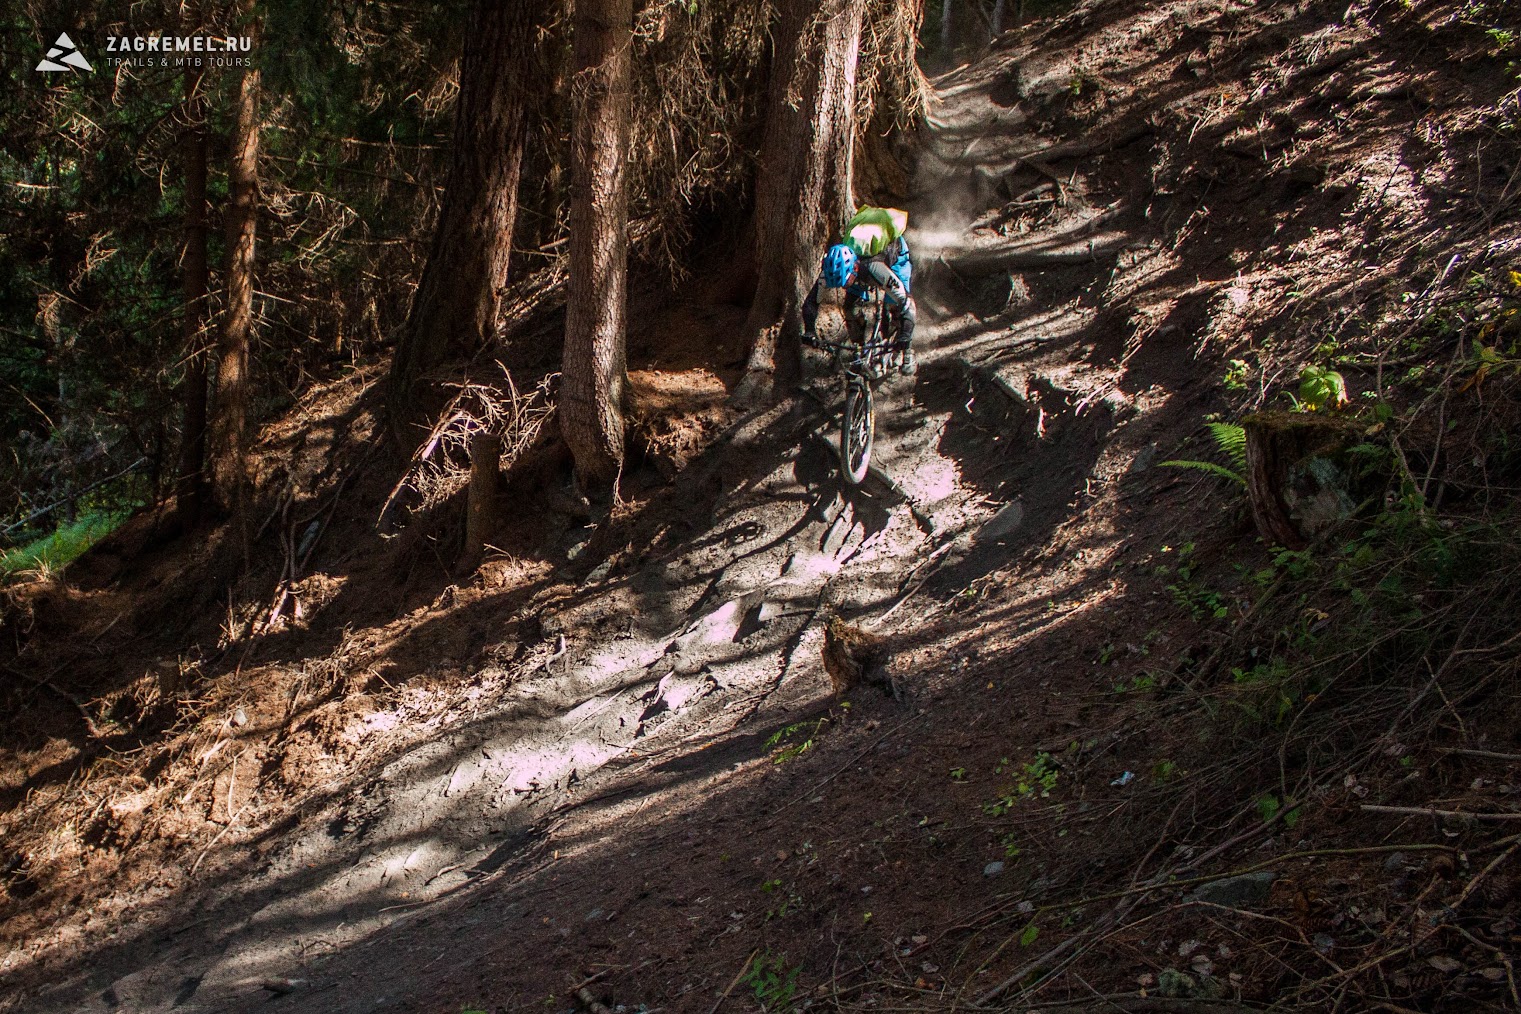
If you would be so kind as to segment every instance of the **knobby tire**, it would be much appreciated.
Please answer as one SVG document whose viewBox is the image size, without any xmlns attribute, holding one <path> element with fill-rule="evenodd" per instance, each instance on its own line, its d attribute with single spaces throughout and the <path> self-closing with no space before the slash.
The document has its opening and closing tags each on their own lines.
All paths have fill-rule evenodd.
<svg viewBox="0 0 1521 1014">
<path fill-rule="evenodd" d="M 870 385 L 864 378 L 853 378 L 848 382 L 841 427 L 840 446 L 841 471 L 846 483 L 852 486 L 859 485 L 867 475 L 874 436 L 874 421 L 873 400 Z"/>
</svg>

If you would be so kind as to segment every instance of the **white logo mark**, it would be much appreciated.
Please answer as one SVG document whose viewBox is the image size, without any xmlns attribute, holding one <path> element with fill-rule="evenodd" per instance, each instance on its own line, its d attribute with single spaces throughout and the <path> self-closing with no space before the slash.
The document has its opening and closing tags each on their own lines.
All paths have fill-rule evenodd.
<svg viewBox="0 0 1521 1014">
<path fill-rule="evenodd" d="M 62 33 L 36 68 L 40 72 L 66 72 L 71 66 L 86 71 L 93 71 L 92 67 L 75 46 L 67 33 Z"/>
</svg>

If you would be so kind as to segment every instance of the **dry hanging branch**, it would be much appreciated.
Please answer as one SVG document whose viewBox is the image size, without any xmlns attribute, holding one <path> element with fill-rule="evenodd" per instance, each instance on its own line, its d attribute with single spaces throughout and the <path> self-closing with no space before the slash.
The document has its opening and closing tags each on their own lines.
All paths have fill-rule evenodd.
<svg viewBox="0 0 1521 1014">
<path fill-rule="evenodd" d="M 500 471 L 506 471 L 533 443 L 555 412 L 554 391 L 560 374 L 547 375 L 527 394 L 520 392 L 508 371 L 500 363 L 505 381 L 501 386 L 469 381 L 455 385 L 458 389 L 427 438 L 414 454 L 408 468 L 387 499 L 379 515 L 383 518 L 404 489 L 414 492 L 418 500 L 412 511 L 430 510 L 454 496 L 468 485 L 471 473 L 469 453 L 473 436 L 484 432 L 500 437 Z"/>
</svg>

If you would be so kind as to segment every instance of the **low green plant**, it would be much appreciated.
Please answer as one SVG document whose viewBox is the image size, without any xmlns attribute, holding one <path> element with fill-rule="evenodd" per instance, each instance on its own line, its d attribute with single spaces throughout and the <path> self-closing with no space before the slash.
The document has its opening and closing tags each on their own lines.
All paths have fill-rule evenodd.
<svg viewBox="0 0 1521 1014">
<path fill-rule="evenodd" d="M 1307 695 L 1302 674 L 1283 657 L 1275 657 L 1266 662 L 1257 664 L 1249 668 L 1235 667 L 1230 671 L 1233 681 L 1240 691 L 1236 698 L 1236 703 L 1251 721 L 1280 727 L 1291 716 L 1295 708 Z"/>
<path fill-rule="evenodd" d="M 1300 815 L 1300 807 L 1296 805 L 1285 808 L 1285 802 L 1280 800 L 1276 794 L 1266 793 L 1257 800 L 1257 810 L 1264 823 L 1271 822 L 1280 815 L 1285 827 L 1292 829 L 1298 822 Z"/>
<path fill-rule="evenodd" d="M 0 575 L 7 576 L 28 571 L 48 571 L 57 570 L 81 555 L 93 545 L 111 533 L 127 519 L 129 512 L 125 510 L 90 512 L 69 523 L 61 526 L 52 533 L 5 552 L 0 558 Z"/>
<path fill-rule="evenodd" d="M 1048 798 L 1058 779 L 1058 768 L 1050 754 L 1042 751 L 1036 754 L 1035 758 L 1021 767 L 1013 784 L 1005 789 L 997 798 L 983 805 L 984 811 L 991 816 L 1002 816 L 1023 801 L 1038 797 Z M 1004 759 L 997 771 L 1001 772 L 1008 761 Z"/>
<path fill-rule="evenodd" d="M 828 717 L 815 720 L 794 723 L 783 728 L 775 733 L 766 741 L 765 746 L 768 750 L 775 750 L 772 759 L 774 764 L 781 765 L 809 751 L 823 728 L 828 722 Z M 795 742 L 789 742 L 802 733 L 802 739 Z"/>
<path fill-rule="evenodd" d="M 1215 978 L 1208 976 L 1195 977 L 1173 968 L 1167 968 L 1158 973 L 1156 992 L 1159 997 L 1179 998 L 1219 999 L 1225 994 L 1225 987 Z"/>
<path fill-rule="evenodd" d="M 1247 372 L 1249 367 L 1246 361 L 1239 359 L 1231 359 L 1222 380 L 1223 387 L 1231 391 L 1243 391 L 1247 388 L 1246 380 Z"/>
<path fill-rule="evenodd" d="M 1521 272 L 1511 270 L 1507 272 L 1508 290 L 1502 289 L 1497 301 L 1491 300 L 1487 313 L 1478 316 L 1482 321 L 1472 342 L 1473 355 L 1470 361 L 1474 373 L 1459 389 L 1465 391 L 1482 384 L 1488 376 L 1506 370 L 1513 374 L 1521 372 Z"/>
<path fill-rule="evenodd" d="M 1214 462 L 1195 460 L 1172 460 L 1161 462 L 1162 466 L 1183 468 L 1201 471 L 1227 479 L 1245 488 L 1246 484 L 1245 473 L 1246 469 L 1245 428 L 1239 424 L 1214 421 L 1206 424 L 1218 450 L 1224 455 L 1233 467 L 1227 467 Z"/>
<path fill-rule="evenodd" d="M 766 1012 L 779 1012 L 791 1009 L 794 1003 L 801 966 L 788 969 L 786 955 L 772 955 L 769 951 L 756 955 L 745 975 L 744 981 Z"/>
<path fill-rule="evenodd" d="M 764 914 L 767 920 L 784 918 L 800 910 L 804 904 L 803 896 L 785 887 L 780 879 L 772 879 L 764 882 L 761 887 L 762 892 L 773 897 L 777 902 Z"/>
<path fill-rule="evenodd" d="M 1348 403 L 1347 388 L 1344 378 L 1338 371 L 1315 365 L 1307 365 L 1301 371 L 1299 377 L 1300 383 L 1297 397 L 1290 395 L 1296 410 L 1310 412 L 1326 411 L 1343 407 Z"/>
<path fill-rule="evenodd" d="M 1205 618 L 1222 619 L 1229 613 L 1228 602 L 1221 593 L 1210 588 L 1197 578 L 1193 555 L 1196 548 L 1194 542 L 1189 542 L 1178 548 L 1178 562 L 1172 570 L 1175 580 L 1165 587 L 1176 603 L 1189 611 L 1195 620 L 1201 620 Z M 1161 573 L 1166 573 L 1166 568 L 1161 568 Z"/>
<path fill-rule="evenodd" d="M 1157 684 L 1156 677 L 1150 673 L 1142 673 L 1131 677 L 1129 684 L 1121 683 L 1114 684 L 1113 691 L 1117 693 L 1137 693 L 1147 691 L 1155 688 Z"/>
</svg>

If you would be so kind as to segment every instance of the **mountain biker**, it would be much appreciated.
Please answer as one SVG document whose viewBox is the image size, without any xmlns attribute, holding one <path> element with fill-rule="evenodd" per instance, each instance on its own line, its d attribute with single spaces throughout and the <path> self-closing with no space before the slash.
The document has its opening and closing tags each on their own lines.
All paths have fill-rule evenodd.
<svg viewBox="0 0 1521 1014">
<path fill-rule="evenodd" d="M 890 319 L 898 323 L 898 336 L 892 351 L 901 355 L 899 370 L 905 376 L 916 372 L 916 362 L 911 346 L 916 320 L 915 304 L 911 295 L 912 263 L 904 235 L 907 213 L 898 210 L 866 206 L 859 209 L 846 226 L 842 242 L 831 247 L 822 260 L 820 273 L 801 309 L 804 342 L 814 343 L 819 301 L 825 288 L 845 288 L 847 318 L 854 321 L 872 286 L 883 290 Z"/>
</svg>

